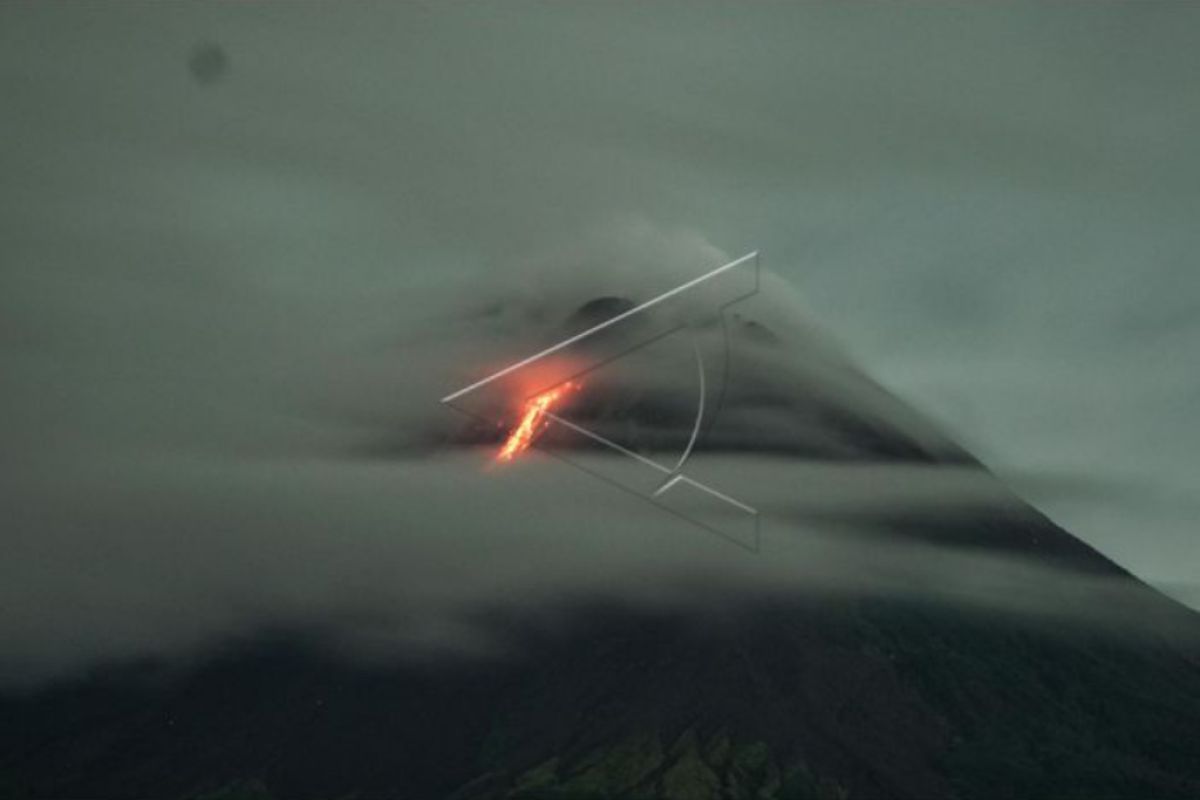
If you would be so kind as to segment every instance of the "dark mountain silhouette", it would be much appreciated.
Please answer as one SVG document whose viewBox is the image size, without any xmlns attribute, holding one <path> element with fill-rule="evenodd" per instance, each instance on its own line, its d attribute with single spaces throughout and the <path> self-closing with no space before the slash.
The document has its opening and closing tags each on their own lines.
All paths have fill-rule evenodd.
<svg viewBox="0 0 1200 800">
<path fill-rule="evenodd" d="M 891 514 L 859 522 L 857 537 L 937 541 L 940 546 L 1024 558 L 1071 575 L 1098 577 L 1123 590 L 1104 599 L 1062 588 L 1060 604 L 1110 603 L 1098 611 L 1122 622 L 1118 629 L 1051 616 L 1033 618 L 929 601 L 792 593 L 756 596 L 697 612 L 643 610 L 597 602 L 561 611 L 554 626 L 500 614 L 488 621 L 516 644 L 502 658 L 443 657 L 362 665 L 340 657 L 300 633 L 272 635 L 230 646 L 184 667 L 146 662 L 100 667 L 86 677 L 0 697 L 0 798 L 344 798 L 584 800 L 594 798 L 816 800 L 883 798 L 1200 798 L 1200 617 L 1154 591 L 1030 508 L 1002 512 Z M 953 446 L 938 447 L 842 409 L 804 455 L 838 459 L 971 463 Z M 766 384 L 746 380 L 731 394 L 730 411 L 750 410 L 784 395 Z M 581 308 L 572 325 L 583 325 L 631 306 L 627 300 L 604 298 Z M 751 327 L 756 346 L 777 347 L 776 335 Z"/>
<path fill-rule="evenodd" d="M 1200 789 L 1200 666 L 1194 656 L 1160 641 L 1114 639 L 1104 633 L 1039 627 L 1001 617 L 918 604 L 790 599 L 755 603 L 725 615 L 679 616 L 581 607 L 570 628 L 556 633 L 513 627 L 524 643 L 519 657 L 497 661 L 454 661 L 385 668 L 353 666 L 291 640 L 263 641 L 224 653 L 182 674 L 163 674 L 146 666 L 117 668 L 0 703 L 0 761 L 9 797 L 126 797 L 679 798 L 1196 797 Z M 1184 613 L 1153 597 L 1165 614 Z"/>
</svg>

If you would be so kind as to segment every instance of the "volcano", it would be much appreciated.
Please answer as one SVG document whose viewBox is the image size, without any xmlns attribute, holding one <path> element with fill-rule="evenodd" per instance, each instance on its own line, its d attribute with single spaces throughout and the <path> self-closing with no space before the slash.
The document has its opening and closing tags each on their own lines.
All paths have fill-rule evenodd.
<svg viewBox="0 0 1200 800">
<path fill-rule="evenodd" d="M 1200 792 L 1200 665 L 1194 652 L 1161 641 L 1125 642 L 1100 634 L 1032 627 L 997 618 L 912 603 L 762 601 L 733 614 L 698 619 L 609 608 L 578 608 L 569 631 L 553 633 L 515 626 L 524 646 L 518 660 L 356 667 L 291 638 L 266 640 L 223 652 L 181 675 L 132 664 L 2 702 L 0 728 L 6 797 L 589 798 L 1193 798 Z M 1145 588 L 1145 620 L 1189 614 Z"/>
<path fill-rule="evenodd" d="M 964 510 L 935 502 L 916 509 L 891 509 L 857 518 L 852 535 L 868 542 L 929 542 L 956 553 L 984 553 L 1051 569 L 1064 580 L 1049 593 L 1063 607 L 1084 607 L 1120 625 L 1086 624 L 1055 614 L 1030 617 L 922 597 L 766 590 L 697 612 L 582 599 L 560 610 L 553 624 L 512 611 L 480 612 L 515 645 L 497 657 L 433 656 L 365 663 L 341 657 L 302 630 L 261 633 L 206 653 L 184 666 L 154 661 L 110 664 L 79 677 L 0 699 L 0 798 L 349 798 L 579 800 L 640 797 L 649 800 L 839 800 L 875 798 L 1196 798 L 1200 791 L 1200 620 L 1021 502 L 1000 510 Z M 854 369 L 831 370 L 824 354 L 791 372 L 775 368 L 793 344 L 766 322 L 738 318 L 726 322 L 739 351 L 718 420 L 702 441 L 702 453 L 751 452 L 827 464 L 911 464 L 986 472 L 968 454 Z M 623 376 L 594 376 L 572 410 L 578 420 L 616 436 L 631 429 L 652 449 L 679 439 L 691 412 L 651 379 L 658 369 L 634 369 Z M 631 299 L 604 297 L 581 305 L 552 334 L 585 326 L 632 307 Z M 496 446 L 504 431 L 465 425 L 442 438 L 438 447 Z M 568 447 L 548 433 L 542 447 Z"/>
</svg>

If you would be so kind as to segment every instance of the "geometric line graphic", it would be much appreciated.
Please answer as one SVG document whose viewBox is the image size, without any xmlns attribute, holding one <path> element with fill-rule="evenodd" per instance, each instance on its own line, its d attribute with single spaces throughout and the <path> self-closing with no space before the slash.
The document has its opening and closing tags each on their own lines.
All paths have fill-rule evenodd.
<svg viewBox="0 0 1200 800">
<path fill-rule="evenodd" d="M 707 428 L 711 429 L 722 406 L 731 360 L 726 309 L 759 292 L 759 262 L 757 250 L 716 268 L 490 374 L 443 397 L 440 402 L 460 412 L 489 423 L 499 424 L 504 415 L 496 410 L 511 406 L 514 398 L 525 405 L 561 387 L 577 387 L 581 379 L 676 335 L 691 332 L 691 351 L 698 397 L 694 419 L 681 453 L 666 465 L 547 408 L 541 415 L 544 423 L 620 456 L 625 467 L 598 469 L 597 465 L 532 440 L 532 446 L 611 485 L 628 492 L 739 547 L 757 553 L 760 547 L 760 523 L 757 509 L 683 472 Z M 695 330 L 720 324 L 722 356 L 720 381 L 710 382 Z M 709 392 L 717 392 L 713 401 L 708 399 Z"/>
</svg>

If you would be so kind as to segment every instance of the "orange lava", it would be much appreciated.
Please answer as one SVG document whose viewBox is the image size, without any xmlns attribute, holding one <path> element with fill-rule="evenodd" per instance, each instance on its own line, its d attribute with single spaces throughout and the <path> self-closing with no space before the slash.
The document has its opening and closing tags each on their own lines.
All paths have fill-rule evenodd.
<svg viewBox="0 0 1200 800">
<path fill-rule="evenodd" d="M 511 461 L 514 457 L 527 449 L 546 424 L 545 415 L 563 396 L 578 387 L 573 382 L 567 382 L 540 394 L 527 401 L 521 421 L 511 433 L 496 457 L 498 461 Z"/>
</svg>

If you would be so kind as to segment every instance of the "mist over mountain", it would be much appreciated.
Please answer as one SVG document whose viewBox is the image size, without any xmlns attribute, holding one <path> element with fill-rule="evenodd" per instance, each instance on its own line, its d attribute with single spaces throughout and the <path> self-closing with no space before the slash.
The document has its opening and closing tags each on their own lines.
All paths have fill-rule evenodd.
<svg viewBox="0 0 1200 800">
<path fill-rule="evenodd" d="M 469 304 L 447 293 L 439 310 L 373 346 L 338 357 L 332 385 L 315 384 L 302 416 L 327 435 L 258 442 L 253 456 L 165 458 L 73 464 L 72 487 L 92 486 L 83 515 L 49 514 L 61 489 L 26 480 L 23 502 L 44 525 L 25 553 L 71 559 L 101 544 L 137 555 L 127 566 L 110 554 L 90 584 L 89 608 L 45 594 L 53 579 L 68 590 L 79 576 L 26 563 L 25 594 L 43 593 L 44 629 L 15 628 L 6 651 L 9 687 L 0 699 L 0 772 L 14 796 L 534 798 L 765 798 L 1058 796 L 1065 786 L 1086 796 L 1189 797 L 1200 785 L 1191 730 L 1200 715 L 1200 619 L 1039 514 L 923 417 L 871 381 L 769 273 L 767 299 L 683 337 L 731 353 L 720 409 L 687 463 L 686 473 L 754 506 L 762 518 L 761 539 L 749 550 L 587 473 L 625 457 L 546 432 L 512 464 L 495 460 L 507 428 L 481 427 L 436 401 L 445 391 L 539 347 L 584 320 L 597 325 L 636 301 L 583 301 L 596 288 L 551 270 L 525 299 L 476 282 Z M 685 341 L 629 355 L 579 377 L 579 399 L 559 411 L 654 456 L 681 448 L 697 403 Z M 696 238 L 638 226 L 575 253 L 594 281 L 606 266 L 641 299 L 704 259 Z M 407 404 L 386 387 L 415 381 L 435 391 Z M 306 363 L 288 380 L 296 387 L 325 371 Z"/>
<path fill-rule="evenodd" d="M 1123 592 L 1126 575 L 1090 549 L 1072 542 L 1077 562 L 1056 573 L 1057 533 L 1013 548 L 1002 535 L 992 548 L 970 548 L 921 521 L 984 513 L 1022 517 L 1017 498 L 927 421 L 871 381 L 810 318 L 782 280 L 764 271 L 764 293 L 741 304 L 728 343 L 719 325 L 693 334 L 730 353 L 721 406 L 688 464 L 686 472 L 761 510 L 763 558 L 746 557 L 722 541 L 535 451 L 511 466 L 496 468 L 497 428 L 484 435 L 437 400 L 459 385 L 540 348 L 602 287 L 622 286 L 641 300 L 728 259 L 696 234 L 625 223 L 589 234 L 572 251 L 522 257 L 523 282 L 472 281 L 471 291 L 426 291 L 417 318 L 387 323 L 370 339 L 298 354 L 265 375 L 212 362 L 201 384 L 223 386 L 221 402 L 203 394 L 191 399 L 201 413 L 152 416 L 158 382 L 174 374 L 189 388 L 198 364 L 193 360 L 161 364 L 131 403 L 151 404 L 127 423 L 75 414 L 84 431 L 34 455 L 36 468 L 13 474 L 10 507 L 25 520 L 22 559 L 7 561 L 9 608 L 5 672 L 18 684 L 77 671 L 94 663 L 147 656 L 185 658 L 223 642 L 277 629 L 308 630 L 354 652 L 486 651 L 506 646 L 485 623 L 490 612 L 587 600 L 704 605 L 714 589 L 912 595 L 1098 620 L 1115 612 L 1098 598 Z M 679 452 L 696 404 L 687 343 L 664 340 L 665 347 L 618 360 L 612 381 L 602 372 L 585 375 L 579 420 L 607 434 L 624 425 L 630 445 Z M 869 536 L 877 522 L 894 517 L 918 521 L 924 535 L 882 545 Z M 772 331 L 772 344 L 737 335 L 737 326 L 754 323 Z M 1096 592 L 1095 600 L 1062 605 L 1061 591 Z M 86 393 L 77 402 L 97 416 L 109 411 Z M 135 405 L 110 410 L 133 416 Z"/>
<path fill-rule="evenodd" d="M 0 797 L 715 798 L 1198 797 L 1200 666 L 1196 606 L 1197 282 L 1200 105 L 1193 102 L 1200 11 L 1177 3 L 1087 7 L 683 6 L 142 4 L 8 4 L 0 7 L 0 86 L 5 102 L 0 228 Z M 556 423 L 511 463 L 495 457 L 523 413 L 527 392 L 489 394 L 467 415 L 441 401 L 451 393 L 752 251 L 760 253 L 757 292 L 717 314 L 690 294 L 671 307 L 684 327 L 649 313 L 580 347 L 595 358 L 555 413 L 629 449 L 623 457 Z M 637 457 L 669 464 L 688 451 L 684 474 L 756 511 L 751 535 L 738 505 L 662 486 Z"/>
</svg>

